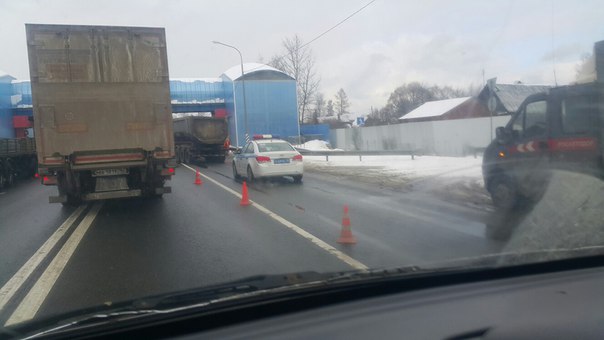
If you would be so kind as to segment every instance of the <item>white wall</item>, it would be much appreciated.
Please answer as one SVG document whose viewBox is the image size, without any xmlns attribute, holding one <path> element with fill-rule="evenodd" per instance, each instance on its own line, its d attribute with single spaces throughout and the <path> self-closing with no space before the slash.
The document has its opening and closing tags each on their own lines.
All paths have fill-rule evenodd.
<svg viewBox="0 0 604 340">
<path fill-rule="evenodd" d="M 418 149 L 426 153 L 447 156 L 461 156 L 467 153 L 468 148 L 487 146 L 491 139 L 491 132 L 494 139 L 496 127 L 506 125 L 511 116 L 493 117 L 492 131 L 490 125 L 490 117 L 426 122 L 405 123 L 401 124 L 369 127 L 341 129 L 331 130 L 331 143 L 333 147 L 349 150 L 401 150 Z"/>
</svg>

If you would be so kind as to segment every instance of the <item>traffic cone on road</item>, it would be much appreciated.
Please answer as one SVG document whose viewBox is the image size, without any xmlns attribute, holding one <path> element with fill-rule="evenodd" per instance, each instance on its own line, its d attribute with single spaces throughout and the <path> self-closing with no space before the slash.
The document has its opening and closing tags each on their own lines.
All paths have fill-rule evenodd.
<svg viewBox="0 0 604 340">
<path fill-rule="evenodd" d="M 242 188 L 242 195 L 240 205 L 243 206 L 247 206 L 251 204 L 250 200 L 249 202 L 248 191 L 246 181 L 243 181 Z"/>
<path fill-rule="evenodd" d="M 197 168 L 195 180 L 194 184 L 197 185 L 201 185 L 203 184 L 201 178 L 199 170 Z"/>
<path fill-rule="evenodd" d="M 351 225 L 349 215 L 349 210 L 348 205 L 344 205 L 344 215 L 342 219 L 342 227 L 340 236 L 337 241 L 338 243 L 343 244 L 356 244 L 357 242 L 356 238 L 352 233 L 351 229 Z"/>
</svg>

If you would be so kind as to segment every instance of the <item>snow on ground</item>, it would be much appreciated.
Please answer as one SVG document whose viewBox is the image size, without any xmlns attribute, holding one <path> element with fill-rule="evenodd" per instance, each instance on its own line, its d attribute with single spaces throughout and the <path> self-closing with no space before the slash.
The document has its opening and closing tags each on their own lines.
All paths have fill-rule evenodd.
<svg viewBox="0 0 604 340">
<path fill-rule="evenodd" d="M 329 143 L 329 142 L 321 140 L 312 140 L 307 142 L 300 145 L 295 145 L 296 148 L 299 148 L 311 151 L 343 151 L 340 149 L 332 149 Z"/>
<path fill-rule="evenodd" d="M 339 156 L 335 153 L 326 161 L 326 156 L 304 156 L 305 171 L 318 172 L 340 177 L 344 177 L 375 185 L 381 188 L 387 188 L 402 192 L 415 191 L 421 191 L 436 194 L 440 199 L 454 200 L 464 204 L 490 206 L 490 200 L 483 183 L 481 170 L 482 158 L 466 157 L 417 156 L 413 159 L 409 156 L 363 156 L 361 161 L 358 156 Z"/>
<path fill-rule="evenodd" d="M 421 178 L 432 176 L 465 177 L 481 178 L 482 175 L 481 170 L 482 158 L 466 157 L 415 156 L 415 160 L 408 156 L 363 156 L 361 162 L 358 156 L 339 156 L 336 154 L 329 156 L 329 161 L 326 161 L 326 156 L 305 156 L 305 164 L 320 167 L 347 168 L 374 168 L 378 167 L 385 172 L 389 174 L 401 174 L 410 179 Z"/>
</svg>

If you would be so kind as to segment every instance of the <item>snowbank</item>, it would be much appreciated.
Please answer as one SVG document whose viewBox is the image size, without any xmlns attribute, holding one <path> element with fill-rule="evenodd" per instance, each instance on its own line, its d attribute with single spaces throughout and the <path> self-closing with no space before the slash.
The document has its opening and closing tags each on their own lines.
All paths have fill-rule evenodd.
<svg viewBox="0 0 604 340">
<path fill-rule="evenodd" d="M 403 175 L 408 178 L 417 178 L 438 176 L 447 177 L 467 177 L 481 179 L 482 175 L 481 169 L 482 157 L 450 157 L 428 156 L 416 156 L 413 161 L 410 156 L 363 156 L 361 162 L 358 156 L 337 156 L 337 154 L 329 157 L 329 161 L 323 156 L 304 156 L 304 162 L 312 168 L 323 168 L 328 167 L 336 169 L 338 168 L 347 169 L 355 168 L 357 171 L 361 171 L 365 168 L 370 169 L 381 169 L 374 175 L 379 176 L 381 172 L 385 175 L 397 173 Z"/>
<path fill-rule="evenodd" d="M 329 143 L 329 142 L 321 140 L 312 140 L 307 142 L 300 145 L 295 145 L 295 147 L 311 151 L 343 151 L 340 149 L 332 149 Z"/>
</svg>

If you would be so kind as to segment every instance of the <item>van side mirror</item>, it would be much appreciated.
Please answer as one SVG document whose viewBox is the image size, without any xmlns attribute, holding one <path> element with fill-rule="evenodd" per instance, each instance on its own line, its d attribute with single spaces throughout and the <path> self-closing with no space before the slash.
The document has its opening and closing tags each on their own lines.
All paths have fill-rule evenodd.
<svg viewBox="0 0 604 340">
<path fill-rule="evenodd" d="M 495 131 L 496 133 L 496 138 L 499 143 L 504 144 L 508 142 L 510 138 L 510 134 L 506 131 L 505 127 L 497 127 Z"/>
</svg>

